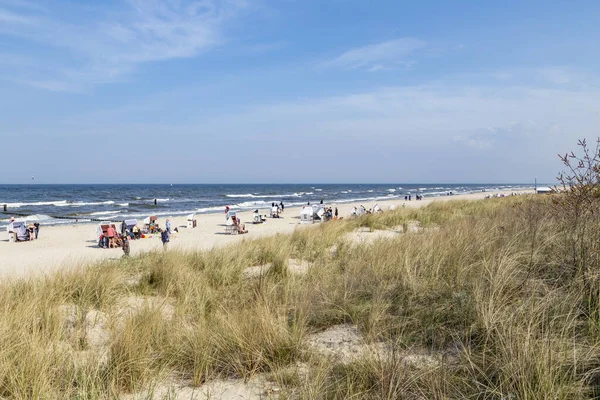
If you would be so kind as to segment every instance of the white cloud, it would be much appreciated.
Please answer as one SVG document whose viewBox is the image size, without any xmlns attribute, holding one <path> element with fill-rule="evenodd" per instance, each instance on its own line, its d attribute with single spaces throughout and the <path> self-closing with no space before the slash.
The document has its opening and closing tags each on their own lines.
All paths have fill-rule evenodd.
<svg viewBox="0 0 600 400">
<path fill-rule="evenodd" d="M 406 66 L 411 64 L 411 60 L 406 60 L 406 57 L 418 50 L 424 48 L 427 44 L 426 42 L 415 38 L 406 37 L 352 49 L 331 60 L 326 62 L 323 66 L 327 68 L 356 69 L 377 70 L 386 67 L 396 67 L 400 65 Z"/>
<path fill-rule="evenodd" d="M 12 76 L 13 80 L 52 90 L 78 90 L 95 84 L 119 80 L 141 63 L 196 56 L 222 43 L 224 26 L 246 5 L 242 0 L 171 1 L 165 0 L 128 0 L 121 3 L 116 10 L 107 7 L 69 6 L 68 13 L 57 10 L 43 10 L 1 0 L 0 5 L 0 35 L 17 36 L 46 49 L 37 61 L 43 68 L 12 69 L 4 72 L 5 76 Z M 36 54 L 27 54 L 27 46 L 21 46 L 24 56 L 36 57 Z"/>
</svg>

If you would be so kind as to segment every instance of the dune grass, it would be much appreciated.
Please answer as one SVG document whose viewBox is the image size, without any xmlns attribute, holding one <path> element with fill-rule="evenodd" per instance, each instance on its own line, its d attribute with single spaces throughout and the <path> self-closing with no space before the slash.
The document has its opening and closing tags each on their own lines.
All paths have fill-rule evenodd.
<svg viewBox="0 0 600 400">
<path fill-rule="evenodd" d="M 197 386 L 217 378 L 248 378 L 265 372 L 281 387 L 280 398 L 378 398 L 575 399 L 592 398 L 600 394 L 600 281 L 597 243 L 573 234 L 573 221 L 556 211 L 556 204 L 545 198 L 519 197 L 481 201 L 434 203 L 424 209 L 406 209 L 299 229 L 292 234 L 249 240 L 224 248 L 194 253 L 160 252 L 63 271 L 47 277 L 0 283 L 0 396 L 4 398 L 114 398 L 127 393 L 143 393 L 159 381 L 176 379 Z M 315 352 L 306 343 L 312 334 L 340 324 L 356 325 L 366 344 L 380 344 L 385 351 L 373 352 L 344 363 Z M 370 231 L 395 229 L 398 235 L 362 244 L 353 243 L 348 234 L 366 226 Z M 311 263 L 306 275 L 291 272 L 290 258 Z M 244 268 L 265 265 L 265 273 L 245 279 Z M 408 363 L 410 354 L 427 355 L 428 363 Z M 600 224 L 593 217 L 582 221 L 588 230 L 598 230 Z M 418 223 L 419 231 L 403 233 L 408 225 Z M 585 262 L 572 251 L 585 251 Z"/>
</svg>

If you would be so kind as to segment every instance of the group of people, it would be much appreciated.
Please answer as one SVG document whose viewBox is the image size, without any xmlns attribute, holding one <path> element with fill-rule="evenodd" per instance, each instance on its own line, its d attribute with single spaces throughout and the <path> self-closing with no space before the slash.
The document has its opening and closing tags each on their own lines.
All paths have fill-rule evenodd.
<svg viewBox="0 0 600 400">
<path fill-rule="evenodd" d="M 130 252 L 130 240 L 141 239 L 143 232 L 137 225 L 137 224 L 128 229 L 123 227 L 121 235 L 118 233 L 113 224 L 110 224 L 104 233 L 100 235 L 99 242 L 99 246 L 106 249 L 121 247 L 125 256 L 129 256 Z M 168 218 L 165 223 L 165 229 L 158 228 L 158 224 L 153 220 L 148 227 L 147 233 L 152 233 L 156 232 L 160 233 L 163 246 L 166 250 L 167 244 L 170 240 L 172 226 L 170 221 Z M 178 231 L 176 227 L 174 231 Z"/>
<path fill-rule="evenodd" d="M 407 201 L 411 201 L 412 199 L 412 195 L 410 194 L 406 195 L 405 194 L 404 200 Z M 423 195 L 417 194 L 415 196 L 416 201 L 417 200 L 423 200 Z"/>
<path fill-rule="evenodd" d="M 333 209 L 332 207 L 329 207 L 325 208 L 324 220 L 326 221 L 333 220 L 331 219 L 337 220 L 339 216 L 338 208 L 336 207 Z"/>
<path fill-rule="evenodd" d="M 360 205 L 358 208 L 354 206 L 351 211 L 351 216 L 358 216 L 368 214 L 379 213 L 383 212 L 383 211 L 379 205 L 380 204 L 375 204 L 373 208 L 369 209 L 365 209 L 364 205 Z"/>
<path fill-rule="evenodd" d="M 283 202 L 281 202 L 278 204 L 277 204 L 274 202 L 272 202 L 271 207 L 271 211 L 270 216 L 273 218 L 280 218 L 280 214 L 284 211 L 284 207 Z"/>
<path fill-rule="evenodd" d="M 17 233 L 13 231 L 14 232 L 9 231 L 9 235 L 11 232 L 15 237 L 15 241 L 32 241 L 38 239 L 40 224 L 37 220 L 34 222 L 30 222 L 25 228 L 26 236 L 25 234 L 23 239 L 23 235 L 18 235 L 21 237 L 17 237 Z M 11 225 L 16 222 L 14 217 L 11 217 L 10 222 Z"/>
</svg>

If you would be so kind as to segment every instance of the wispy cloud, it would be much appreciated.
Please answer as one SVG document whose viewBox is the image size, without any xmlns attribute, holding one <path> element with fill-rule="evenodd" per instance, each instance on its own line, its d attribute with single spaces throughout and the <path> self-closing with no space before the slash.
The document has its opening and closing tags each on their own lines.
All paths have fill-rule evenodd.
<svg viewBox="0 0 600 400">
<path fill-rule="evenodd" d="M 394 67 L 405 66 L 410 65 L 413 61 L 406 58 L 411 54 L 420 49 L 424 48 L 427 44 L 426 42 L 415 38 L 406 37 L 382 42 L 352 49 L 347 51 L 335 58 L 324 63 L 323 67 L 330 68 L 353 69 L 363 69 L 373 71 Z"/>
<path fill-rule="evenodd" d="M 121 79 L 141 63 L 196 56 L 224 42 L 224 26 L 246 5 L 243 0 L 172 1 L 164 0 L 125 0 L 116 8 L 84 6 L 69 6 L 69 13 L 33 7 L 37 4 L 0 0 L 0 35 L 16 36 L 37 48 L 38 52 L 29 54 L 25 45 L 20 56 L 38 57 L 38 62 L 45 67 L 5 70 L 4 75 L 12 75 L 13 80 L 50 90 L 80 90 L 87 86 Z M 45 51 L 39 53 L 39 46 L 45 47 Z"/>
</svg>

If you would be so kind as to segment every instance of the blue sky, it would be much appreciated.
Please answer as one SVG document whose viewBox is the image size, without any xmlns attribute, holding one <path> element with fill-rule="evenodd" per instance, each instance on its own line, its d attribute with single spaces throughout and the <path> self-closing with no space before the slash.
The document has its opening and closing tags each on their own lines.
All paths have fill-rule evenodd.
<svg viewBox="0 0 600 400">
<path fill-rule="evenodd" d="M 591 1 L 484 1 L 244 0 L 146 0 L 66 1 L 0 0 L 0 139 L 5 153 L 14 156 L 0 172 L 1 183 L 26 183 L 34 174 L 39 183 L 97 183 L 402 182 L 511 182 L 552 181 L 562 167 L 556 154 L 574 149 L 578 138 L 600 136 L 600 115 L 600 2 Z"/>
</svg>

